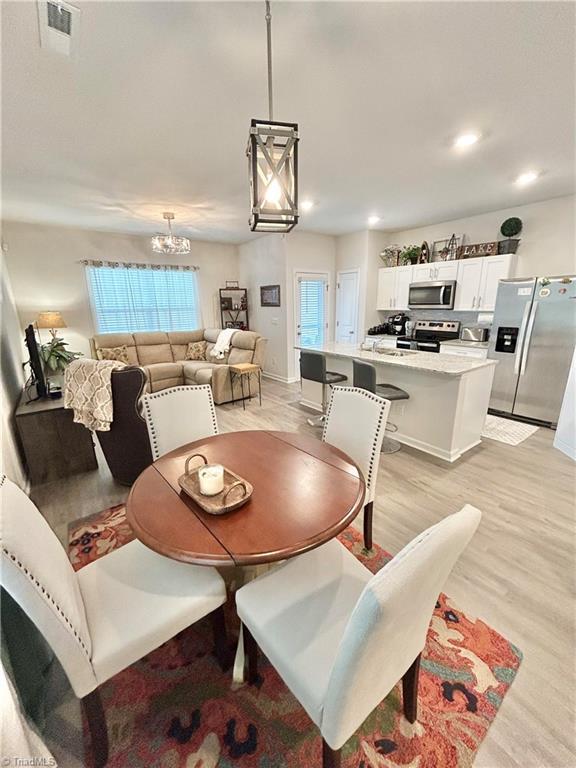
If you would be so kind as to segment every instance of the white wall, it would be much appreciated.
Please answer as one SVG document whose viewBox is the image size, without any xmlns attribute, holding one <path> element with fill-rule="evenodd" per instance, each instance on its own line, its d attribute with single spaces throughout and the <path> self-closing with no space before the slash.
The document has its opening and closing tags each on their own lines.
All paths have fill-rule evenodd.
<svg viewBox="0 0 576 768">
<path fill-rule="evenodd" d="M 514 216 L 521 218 L 524 224 L 518 251 L 516 277 L 543 275 L 576 274 L 576 197 L 566 196 L 545 201 L 418 228 L 400 231 L 369 230 L 341 236 L 336 239 L 336 270 L 360 266 L 360 339 L 368 328 L 382 321 L 386 313 L 379 313 L 376 308 L 378 268 L 384 266 L 378 255 L 386 245 L 393 243 L 401 245 L 420 244 L 425 240 L 431 245 L 433 241 L 455 234 L 465 234 L 465 242 L 470 243 L 502 239 L 498 229 L 505 219 Z"/>
<path fill-rule="evenodd" d="M 239 268 L 241 284 L 249 289 L 250 328 L 269 338 L 264 372 L 287 381 L 296 381 L 300 377 L 296 365 L 294 312 L 295 300 L 295 273 L 300 272 L 328 272 L 330 289 L 328 293 L 329 319 L 328 339 L 333 339 L 336 242 L 335 237 L 303 232 L 293 232 L 286 235 L 270 234 L 241 245 L 239 249 Z M 260 308 L 260 285 L 281 285 L 281 308 Z"/>
<path fill-rule="evenodd" d="M 7 221 L 3 226 L 3 238 L 8 247 L 7 262 L 21 327 L 35 321 L 38 311 L 52 309 L 61 311 L 68 326 L 61 334 L 69 344 L 69 349 L 89 354 L 89 337 L 95 333 L 90 309 L 83 265 L 77 263 L 83 259 L 96 259 L 157 263 L 197 264 L 200 268 L 199 281 L 203 320 L 205 327 L 221 326 L 218 302 L 218 289 L 225 286 L 225 280 L 238 280 L 238 248 L 233 245 L 193 241 L 191 253 L 186 257 L 166 257 L 152 253 L 148 237 Z"/>
<path fill-rule="evenodd" d="M 454 234 L 465 234 L 467 243 L 483 242 L 502 239 L 499 230 L 503 220 L 513 216 L 519 217 L 524 223 L 518 253 L 516 276 L 521 277 L 544 275 L 576 274 L 576 242 L 575 238 L 576 218 L 576 198 L 572 195 L 516 207 L 409 230 L 397 231 L 391 234 L 391 239 L 400 245 L 414 244 L 419 245 L 425 240 L 431 245 L 432 241 Z"/>
<path fill-rule="evenodd" d="M 15 425 L 13 415 L 15 407 L 22 391 L 24 380 L 21 349 L 23 336 L 17 314 L 9 278 L 6 268 L 3 252 L 0 256 L 1 284 L 1 329 L 0 348 L 1 370 L 1 406 L 0 437 L 2 445 L 2 464 L 1 471 L 21 487 L 25 489 L 26 481 L 25 473 L 21 462 Z"/>
<path fill-rule="evenodd" d="M 297 369 L 297 355 L 294 349 L 297 339 L 295 330 L 295 296 L 296 286 L 295 277 L 297 273 L 328 273 L 329 289 L 327 293 L 328 309 L 328 323 L 327 340 L 332 340 L 334 336 L 335 308 L 335 289 L 336 237 L 295 231 L 286 236 L 286 248 L 287 292 L 286 313 L 288 350 L 288 380 L 298 380 L 300 375 Z"/>
<path fill-rule="evenodd" d="M 288 376 L 287 335 L 286 309 L 287 305 L 286 264 L 286 250 L 285 239 L 280 235 L 268 235 L 241 245 L 239 249 L 239 272 L 240 286 L 248 289 L 248 302 L 250 327 L 268 339 L 264 368 L 264 372 L 285 380 Z M 260 287 L 265 285 L 280 285 L 281 307 L 260 307 Z"/>
</svg>

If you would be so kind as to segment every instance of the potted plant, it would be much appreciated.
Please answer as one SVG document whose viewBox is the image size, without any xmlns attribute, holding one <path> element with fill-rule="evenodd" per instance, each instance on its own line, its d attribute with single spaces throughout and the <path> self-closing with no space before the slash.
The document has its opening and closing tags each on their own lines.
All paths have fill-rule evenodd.
<svg viewBox="0 0 576 768">
<path fill-rule="evenodd" d="M 500 229 L 501 234 L 507 239 L 500 241 L 498 245 L 498 254 L 512 254 L 516 253 L 520 239 L 516 238 L 516 237 L 522 230 L 523 225 L 521 219 L 517 217 L 511 217 L 503 222 Z"/>
<path fill-rule="evenodd" d="M 401 265 L 417 264 L 421 254 L 421 247 L 416 245 L 411 245 L 403 248 L 400 254 L 399 259 Z"/>
<path fill-rule="evenodd" d="M 43 362 L 50 391 L 54 388 L 58 391 L 62 385 L 62 376 L 67 365 L 74 360 L 82 356 L 82 353 L 69 351 L 66 348 L 68 344 L 54 334 L 50 341 L 40 346 L 40 355 Z"/>
</svg>

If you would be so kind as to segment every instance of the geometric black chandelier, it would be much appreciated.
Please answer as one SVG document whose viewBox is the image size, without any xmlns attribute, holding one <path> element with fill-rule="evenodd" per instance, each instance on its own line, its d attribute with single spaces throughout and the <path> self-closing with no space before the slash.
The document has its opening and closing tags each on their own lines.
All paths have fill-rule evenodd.
<svg viewBox="0 0 576 768">
<path fill-rule="evenodd" d="M 271 20 L 270 1 L 266 0 L 268 79 L 269 120 L 252 119 L 247 150 L 249 166 L 251 205 L 250 230 L 261 232 L 288 232 L 294 228 L 298 222 L 298 127 L 297 123 L 277 122 L 273 121 L 272 61 Z"/>
</svg>

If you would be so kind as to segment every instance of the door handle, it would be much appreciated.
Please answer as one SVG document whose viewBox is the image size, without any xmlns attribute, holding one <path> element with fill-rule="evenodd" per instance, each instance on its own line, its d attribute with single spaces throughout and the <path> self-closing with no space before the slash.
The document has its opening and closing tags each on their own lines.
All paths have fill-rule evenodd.
<svg viewBox="0 0 576 768">
<path fill-rule="evenodd" d="M 476 296 L 474 296 L 472 302 L 472 308 L 475 308 L 476 298 Z"/>
<path fill-rule="evenodd" d="M 524 351 L 522 356 L 522 360 L 520 368 L 520 375 L 524 375 L 526 369 L 526 365 L 528 357 L 529 347 L 533 330 L 536 314 L 538 306 L 538 302 L 534 302 L 532 307 L 532 311 L 530 317 L 526 334 L 526 338 L 523 347 Z"/>
<path fill-rule="evenodd" d="M 526 331 L 526 327 L 531 306 L 528 302 L 525 306 L 520 328 L 519 335 L 517 341 L 517 348 L 515 356 L 514 369 L 514 373 L 518 374 L 520 370 L 520 366 L 523 352 L 524 338 Z"/>
<path fill-rule="evenodd" d="M 482 296 L 480 296 L 479 295 L 478 300 L 477 308 L 481 308 Z"/>
</svg>

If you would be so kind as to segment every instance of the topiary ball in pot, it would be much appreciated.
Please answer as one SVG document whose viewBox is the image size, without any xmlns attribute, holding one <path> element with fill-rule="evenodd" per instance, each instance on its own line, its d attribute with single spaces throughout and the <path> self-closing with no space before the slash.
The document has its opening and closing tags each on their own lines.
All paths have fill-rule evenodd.
<svg viewBox="0 0 576 768">
<path fill-rule="evenodd" d="M 498 250 L 499 254 L 511 254 L 516 253 L 520 240 L 515 237 L 522 231 L 522 221 L 517 217 L 512 217 L 505 220 L 502 224 L 500 230 L 501 234 L 507 239 L 499 242 Z"/>
</svg>

